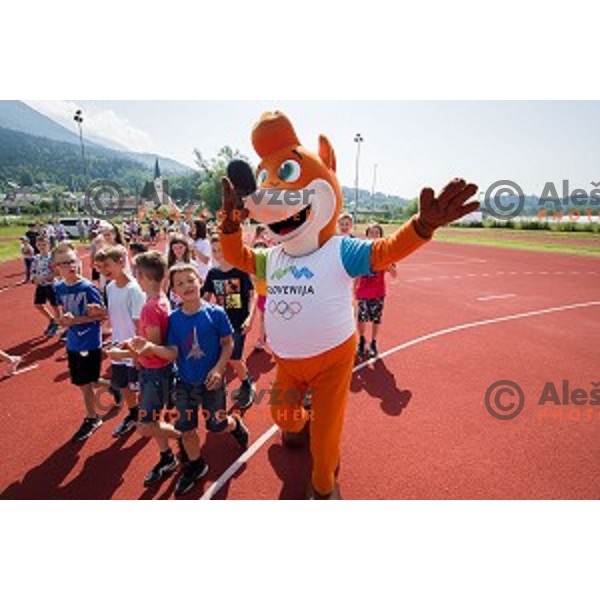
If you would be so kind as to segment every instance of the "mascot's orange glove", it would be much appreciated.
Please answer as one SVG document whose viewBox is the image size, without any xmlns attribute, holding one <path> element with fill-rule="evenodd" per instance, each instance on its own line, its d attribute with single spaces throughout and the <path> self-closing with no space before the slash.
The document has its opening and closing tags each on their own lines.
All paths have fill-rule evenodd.
<svg viewBox="0 0 600 600">
<path fill-rule="evenodd" d="M 419 204 L 419 213 L 413 224 L 419 237 L 430 239 L 437 228 L 448 224 L 479 208 L 480 202 L 475 202 L 464 203 L 477 192 L 478 187 L 474 184 L 467 184 L 463 179 L 454 179 L 445 187 L 437 198 L 431 188 L 424 188 L 421 193 Z"/>
</svg>

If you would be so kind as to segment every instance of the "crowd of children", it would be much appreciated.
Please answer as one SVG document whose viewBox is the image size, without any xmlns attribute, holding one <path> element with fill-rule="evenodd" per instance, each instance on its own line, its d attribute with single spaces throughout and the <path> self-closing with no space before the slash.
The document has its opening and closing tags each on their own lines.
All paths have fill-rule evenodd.
<svg viewBox="0 0 600 600">
<path fill-rule="evenodd" d="M 23 240 L 26 280 L 35 284 L 34 305 L 48 322 L 44 335 L 53 336 L 63 327 L 71 382 L 80 389 L 85 413 L 82 424 L 71 439 L 77 444 L 89 438 L 103 423 L 96 407 L 95 394 L 102 385 L 113 396 L 116 406 L 126 408 L 125 416 L 112 433 L 117 438 L 136 430 L 139 435 L 155 439 L 159 457 L 142 484 L 152 487 L 183 466 L 174 490 L 177 496 L 187 493 L 209 470 L 202 453 L 198 431 L 201 421 L 209 432 L 229 432 L 241 449 L 247 447 L 249 434 L 240 412 L 252 406 L 256 391 L 244 355 L 247 334 L 257 322 L 258 340 L 253 350 L 269 350 L 264 328 L 266 282 L 229 265 L 224 259 L 219 238 L 200 220 L 183 229 L 172 223 L 150 227 L 154 234 L 144 238 L 142 224 L 132 219 L 123 228 L 111 223 L 99 224 L 90 231 L 91 281 L 84 277 L 74 245 L 31 226 Z M 359 338 L 358 357 L 377 358 L 377 342 L 384 306 L 386 273 L 381 272 L 356 279 L 357 323 Z M 225 372 L 228 365 L 241 383 L 231 396 L 239 410 L 227 413 Z M 267 228 L 259 224 L 249 242 L 255 248 L 267 248 L 272 245 Z M 339 234 L 353 236 L 354 223 L 351 214 L 343 213 L 338 220 Z M 166 238 L 165 254 L 149 248 L 162 228 Z M 110 380 L 101 379 L 103 345 L 110 360 Z M 372 240 L 384 236 L 380 224 L 370 224 L 364 235 Z M 15 370 L 19 358 L 2 353 L 0 358 L 7 371 Z M 103 321 L 110 330 L 110 342 L 103 343 Z M 367 323 L 371 323 L 371 341 L 367 348 Z M 397 273 L 394 264 L 387 270 L 393 278 Z"/>
</svg>

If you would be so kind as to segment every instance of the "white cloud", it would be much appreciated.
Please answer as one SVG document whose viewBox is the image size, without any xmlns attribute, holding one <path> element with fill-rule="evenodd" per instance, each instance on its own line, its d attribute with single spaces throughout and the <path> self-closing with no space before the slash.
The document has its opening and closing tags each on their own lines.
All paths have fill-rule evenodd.
<svg viewBox="0 0 600 600">
<path fill-rule="evenodd" d="M 84 135 L 99 137 L 119 144 L 132 151 L 155 152 L 155 143 L 151 136 L 146 132 L 131 125 L 127 119 L 120 116 L 112 109 L 97 109 L 82 106 L 73 101 L 55 100 L 31 100 L 26 102 L 28 105 L 63 125 L 71 130 L 75 130 L 73 116 L 76 110 L 82 109 L 84 114 Z"/>
</svg>

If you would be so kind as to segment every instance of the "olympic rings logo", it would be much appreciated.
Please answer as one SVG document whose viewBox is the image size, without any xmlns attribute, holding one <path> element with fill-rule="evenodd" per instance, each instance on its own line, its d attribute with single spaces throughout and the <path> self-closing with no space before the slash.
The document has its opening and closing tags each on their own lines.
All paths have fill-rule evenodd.
<svg viewBox="0 0 600 600">
<path fill-rule="evenodd" d="M 286 320 L 290 320 L 302 311 L 302 306 L 299 302 L 295 301 L 288 303 L 283 300 L 275 301 L 276 300 L 271 300 L 268 305 L 268 309 L 271 314 L 279 315 Z"/>
</svg>

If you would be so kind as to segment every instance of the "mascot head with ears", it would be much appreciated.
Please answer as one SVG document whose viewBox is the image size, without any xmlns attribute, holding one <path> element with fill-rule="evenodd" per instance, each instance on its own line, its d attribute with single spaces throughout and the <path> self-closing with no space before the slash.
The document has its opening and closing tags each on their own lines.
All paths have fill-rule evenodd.
<svg viewBox="0 0 600 600">
<path fill-rule="evenodd" d="M 252 130 L 252 143 L 261 160 L 257 169 L 257 192 L 246 199 L 245 206 L 252 218 L 267 225 L 274 241 L 281 243 L 288 254 L 298 256 L 309 254 L 325 244 L 336 232 L 337 219 L 342 209 L 343 197 L 336 173 L 336 160 L 334 151 L 328 139 L 321 134 L 317 154 L 302 146 L 290 121 L 283 113 L 277 111 L 264 113 Z"/>
<path fill-rule="evenodd" d="M 335 235 L 338 217 L 343 207 L 343 197 L 336 173 L 336 157 L 330 142 L 324 135 L 319 136 L 318 155 L 302 146 L 289 119 L 280 111 L 264 113 L 252 130 L 252 143 L 260 158 L 256 182 L 249 166 L 241 161 L 232 161 L 228 175 L 223 181 L 223 205 L 225 216 L 220 228 L 222 233 L 228 234 L 239 230 L 241 221 L 249 216 L 267 225 L 275 242 L 280 243 L 289 256 L 305 256 L 320 248 Z M 431 188 L 423 188 L 419 201 L 419 212 L 411 221 L 411 226 L 421 239 L 430 239 L 437 228 L 452 222 L 479 208 L 479 203 L 470 201 L 478 186 L 457 178 L 449 183 L 437 197 Z"/>
</svg>

